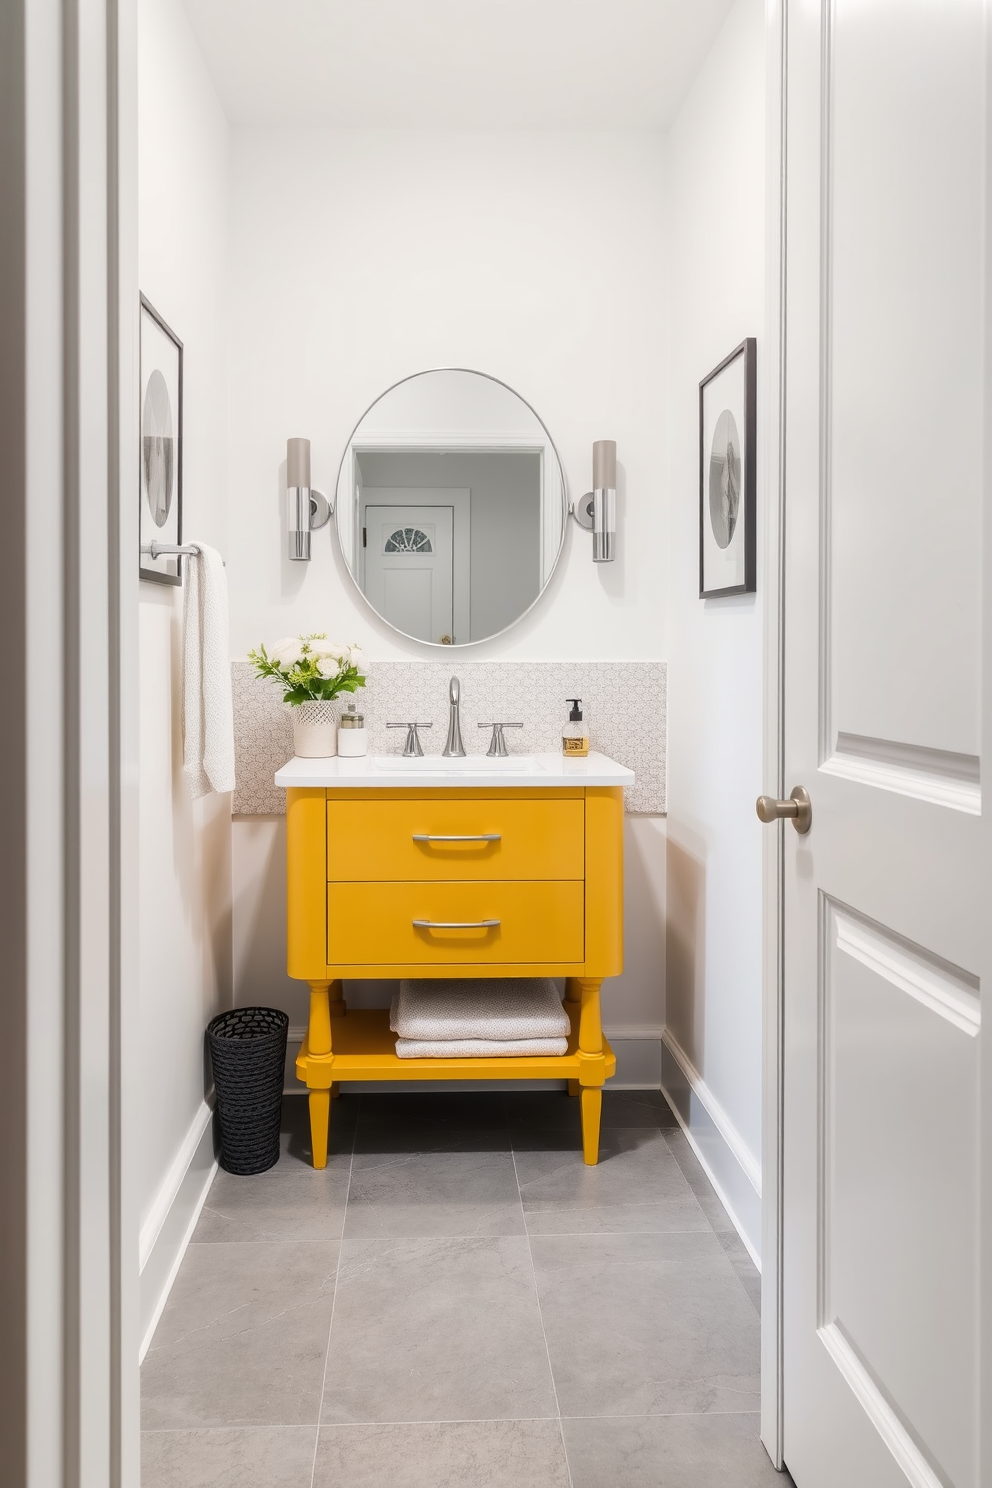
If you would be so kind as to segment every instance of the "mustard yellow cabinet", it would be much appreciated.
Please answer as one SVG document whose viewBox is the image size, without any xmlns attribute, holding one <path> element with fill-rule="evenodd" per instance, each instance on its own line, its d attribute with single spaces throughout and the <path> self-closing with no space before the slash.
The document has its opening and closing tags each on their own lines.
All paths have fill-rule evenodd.
<svg viewBox="0 0 992 1488">
<path fill-rule="evenodd" d="M 295 1067 L 309 1091 L 314 1166 L 326 1166 L 330 1102 L 341 1082 L 565 1078 L 580 1103 L 585 1163 L 598 1162 L 602 1086 L 617 1064 L 600 1024 L 600 983 L 622 971 L 623 803 L 621 785 L 477 786 L 365 785 L 364 762 L 318 762 L 293 761 L 275 779 L 287 786 L 288 972 L 310 984 L 310 1024 Z M 564 1056 L 399 1059 L 386 1010 L 346 1010 L 341 980 L 500 975 L 564 977 L 572 1030 Z M 332 774 L 333 784 L 292 784 L 295 777 L 312 782 L 317 764 Z"/>
</svg>

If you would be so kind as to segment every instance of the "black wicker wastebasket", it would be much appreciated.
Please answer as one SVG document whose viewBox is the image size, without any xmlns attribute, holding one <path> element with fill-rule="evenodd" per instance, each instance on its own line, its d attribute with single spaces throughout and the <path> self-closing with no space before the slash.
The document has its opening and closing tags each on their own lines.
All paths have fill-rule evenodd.
<svg viewBox="0 0 992 1488">
<path fill-rule="evenodd" d="M 207 1031 L 215 1085 L 220 1142 L 220 1166 L 230 1173 L 241 1175 L 260 1173 L 272 1167 L 279 1159 L 281 1113 L 289 1019 L 283 1011 L 261 1007 L 244 1007 L 220 1014 L 209 1023 Z"/>
</svg>

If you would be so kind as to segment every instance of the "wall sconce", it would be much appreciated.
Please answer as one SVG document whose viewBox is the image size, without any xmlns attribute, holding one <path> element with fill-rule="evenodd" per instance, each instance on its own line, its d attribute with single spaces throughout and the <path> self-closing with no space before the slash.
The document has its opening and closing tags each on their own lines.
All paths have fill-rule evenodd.
<svg viewBox="0 0 992 1488">
<path fill-rule="evenodd" d="M 615 558 L 616 534 L 616 440 L 599 440 L 593 444 L 593 490 L 588 492 L 569 508 L 578 525 L 593 533 L 593 562 L 612 562 Z"/>
<path fill-rule="evenodd" d="M 311 557 L 311 532 L 324 526 L 332 515 L 332 506 L 323 493 L 311 488 L 311 459 L 309 438 L 289 438 L 287 442 L 288 555 L 293 561 L 309 561 Z"/>
</svg>

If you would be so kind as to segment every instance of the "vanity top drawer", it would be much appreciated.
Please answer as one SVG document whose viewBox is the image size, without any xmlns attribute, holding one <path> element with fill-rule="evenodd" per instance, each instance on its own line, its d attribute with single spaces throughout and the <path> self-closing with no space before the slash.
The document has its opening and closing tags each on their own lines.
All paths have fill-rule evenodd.
<svg viewBox="0 0 992 1488">
<path fill-rule="evenodd" d="M 585 870 L 585 805 L 582 799 L 495 799 L 327 800 L 327 878 L 331 883 L 463 880 L 582 880 Z"/>
<path fill-rule="evenodd" d="M 584 885 L 581 881 L 547 882 L 329 883 L 327 887 L 328 965 L 456 965 L 550 962 L 580 964 L 584 958 Z"/>
</svg>

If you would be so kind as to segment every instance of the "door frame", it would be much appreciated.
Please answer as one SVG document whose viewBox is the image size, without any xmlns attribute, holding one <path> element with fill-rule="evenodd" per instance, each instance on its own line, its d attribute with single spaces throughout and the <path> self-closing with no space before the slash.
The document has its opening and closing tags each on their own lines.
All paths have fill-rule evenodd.
<svg viewBox="0 0 992 1488">
<path fill-rule="evenodd" d="M 137 250 L 137 57 L 135 0 L 12 0 L 0 10 L 0 109 L 7 146 L 0 161 L 5 217 L 0 233 L 0 290 L 10 331 L 0 350 L 0 435 L 11 497 L 0 513 L 8 570 L 0 603 L 9 642 L 46 655 L 47 675 L 43 697 L 20 667 L 11 672 L 9 704 L 14 724 L 0 740 L 6 796 L 1 913 L 8 952 L 7 1019 L 0 1097 L 7 1139 L 0 1156 L 4 1209 L 0 1232 L 0 1323 L 6 1344 L 0 1362 L 0 1458 L 25 1488 L 125 1488 L 139 1481 L 138 1298 L 135 1094 L 128 1075 L 136 1012 L 137 702 Z"/>
<path fill-rule="evenodd" d="M 784 695 L 786 463 L 785 430 L 786 359 L 787 85 L 788 0 L 765 0 L 766 51 L 765 340 L 762 383 L 765 478 L 761 482 L 765 585 L 763 655 L 763 789 L 781 798 L 786 794 L 784 775 L 785 701 Z M 762 869 L 762 1201 L 761 1439 L 776 1469 L 783 1469 L 783 1229 L 784 949 L 784 837 L 782 824 L 764 834 Z"/>
</svg>

